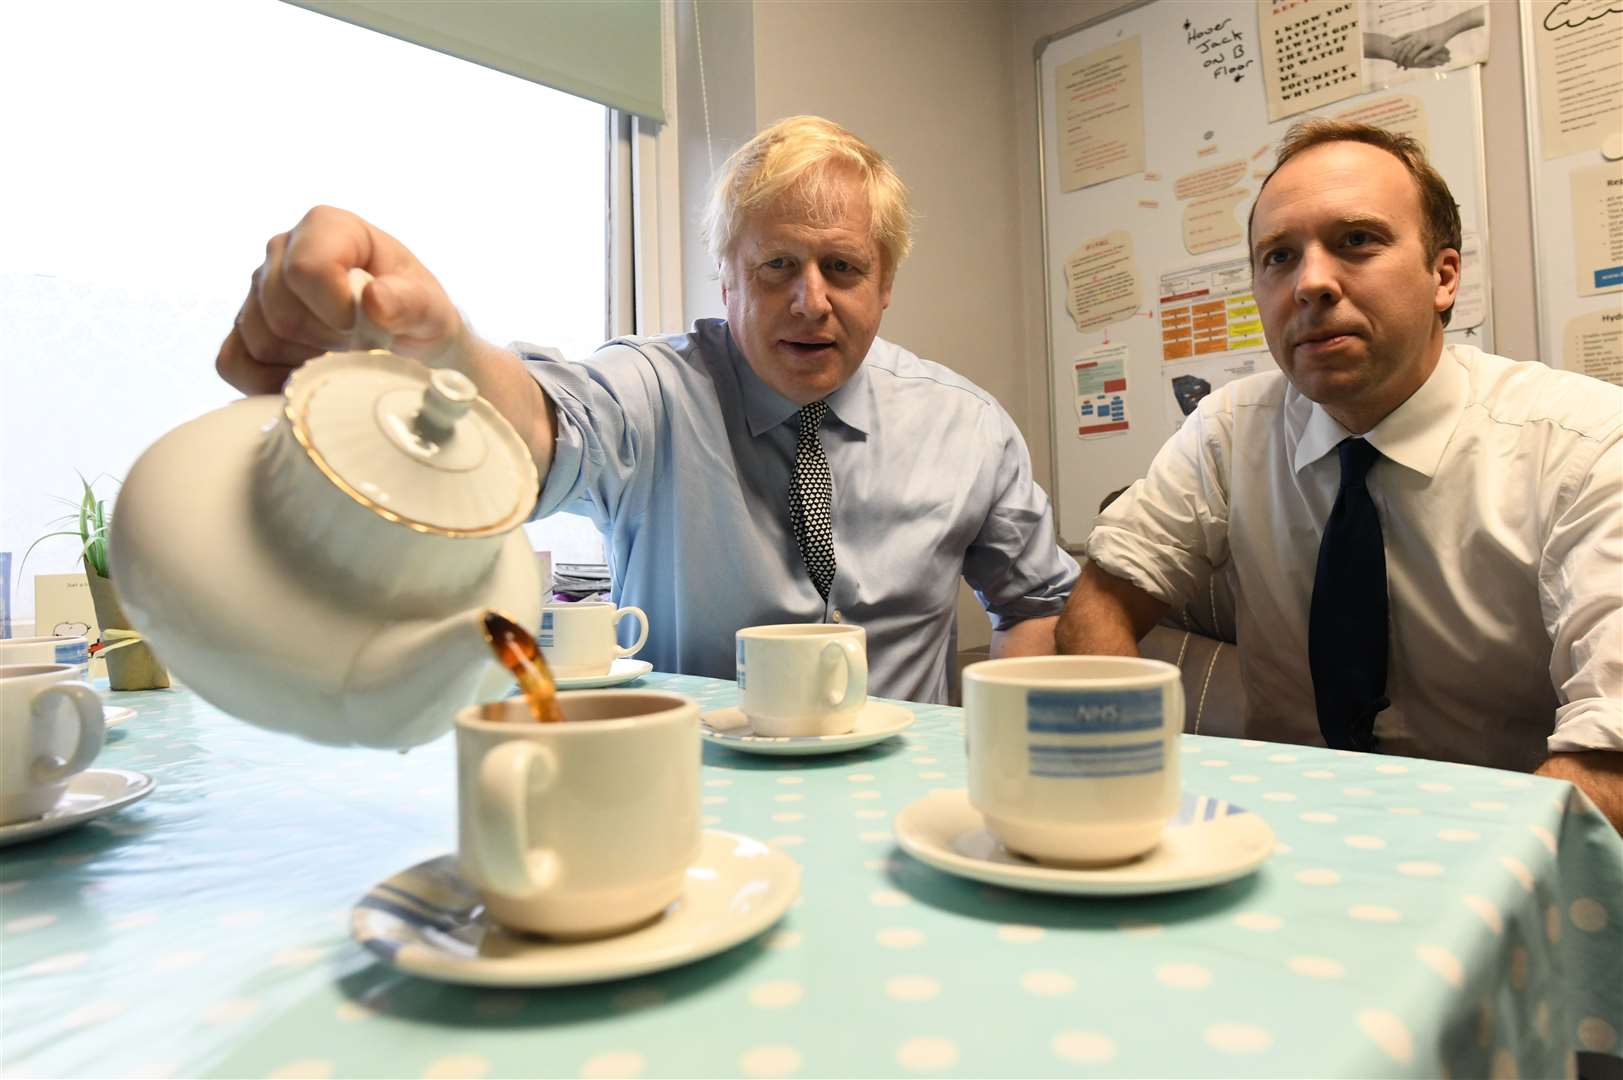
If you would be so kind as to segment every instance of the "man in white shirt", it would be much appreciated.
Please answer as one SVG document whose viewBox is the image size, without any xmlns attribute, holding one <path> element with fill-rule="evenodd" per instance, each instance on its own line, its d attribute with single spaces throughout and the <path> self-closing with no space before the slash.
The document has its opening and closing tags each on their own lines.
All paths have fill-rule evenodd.
<svg viewBox="0 0 1623 1080">
<path fill-rule="evenodd" d="M 1156 457 L 1147 475 L 1102 513 L 1086 547 L 1089 561 L 1057 630 L 1061 652 L 1136 655 L 1138 641 L 1169 608 L 1187 602 L 1205 574 L 1224 573 L 1234 590 L 1248 735 L 1528 770 L 1572 780 L 1623 830 L 1623 390 L 1583 376 L 1444 344 L 1444 331 L 1460 278 L 1460 222 L 1452 197 L 1415 142 L 1363 125 L 1314 121 L 1291 130 L 1252 210 L 1251 237 L 1254 289 L 1270 348 L 1281 370 L 1234 382 L 1208 397 Z"/>
</svg>

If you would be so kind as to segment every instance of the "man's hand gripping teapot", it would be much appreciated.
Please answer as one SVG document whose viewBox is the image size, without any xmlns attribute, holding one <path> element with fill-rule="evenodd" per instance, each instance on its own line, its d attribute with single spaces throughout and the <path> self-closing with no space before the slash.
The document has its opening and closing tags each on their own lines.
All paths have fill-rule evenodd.
<svg viewBox="0 0 1623 1080">
<path fill-rule="evenodd" d="M 288 379 L 283 394 L 249 397 L 186 423 L 158 440 L 132 467 L 118 496 L 110 543 L 111 571 L 124 609 L 160 658 L 191 688 L 218 708 L 258 725 L 326 743 L 398 748 L 421 744 L 449 729 L 458 707 L 500 694 L 511 682 L 495 664 L 482 627 L 486 609 L 500 609 L 524 627 L 538 625 L 542 597 L 535 561 L 523 529 L 540 491 L 536 467 L 520 437 L 463 374 L 363 346 L 381 339 L 361 314 L 359 297 L 368 275 L 352 270 L 359 349 L 312 358 Z"/>
</svg>

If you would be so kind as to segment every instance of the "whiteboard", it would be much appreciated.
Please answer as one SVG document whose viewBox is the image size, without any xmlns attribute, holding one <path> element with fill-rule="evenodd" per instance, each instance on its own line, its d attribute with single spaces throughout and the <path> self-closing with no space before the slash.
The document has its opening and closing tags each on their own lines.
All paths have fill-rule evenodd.
<svg viewBox="0 0 1623 1080">
<path fill-rule="evenodd" d="M 1612 179 L 1623 175 L 1623 166 L 1596 149 L 1547 157 L 1539 85 L 1541 77 L 1554 78 L 1554 73 L 1540 72 L 1538 38 L 1552 33 L 1544 17 L 1560 13 L 1564 6 L 1547 4 L 1521 6 L 1523 68 L 1528 120 L 1528 150 L 1532 209 L 1539 358 L 1551 367 L 1564 368 L 1617 380 L 1616 366 L 1606 370 L 1584 361 L 1582 344 L 1568 330 L 1616 319 L 1623 310 L 1623 295 L 1616 284 L 1615 266 L 1609 278 L 1614 283 L 1598 290 L 1594 281 L 1582 289 L 1581 270 L 1594 274 L 1594 267 L 1582 265 L 1577 223 L 1574 216 L 1574 178 L 1581 174 L 1598 172 Z M 1623 11 L 1612 9 L 1592 25 L 1616 41 L 1623 25 Z M 1623 153 L 1623 134 L 1614 133 L 1613 153 Z"/>
<path fill-rule="evenodd" d="M 1047 38 L 1036 45 L 1041 169 L 1052 492 L 1061 543 L 1073 552 L 1083 546 L 1104 496 L 1144 475 L 1154 455 L 1201 394 L 1246 371 L 1276 370 L 1244 301 L 1250 287 L 1243 228 L 1262 177 L 1273 165 L 1273 147 L 1291 124 L 1311 115 L 1337 116 L 1354 109 L 1404 110 L 1419 117 L 1429 157 L 1455 193 L 1466 235 L 1461 295 L 1447 338 L 1492 349 L 1479 71 L 1473 67 L 1349 98 L 1324 109 L 1268 123 L 1260 56 L 1253 50 L 1258 26 L 1254 0 L 1152 0 Z M 1056 109 L 1056 75 L 1064 65 L 1137 38 L 1144 136 L 1143 171 L 1076 190 L 1062 191 L 1062 118 Z M 1065 269 L 1074 256 L 1085 273 L 1096 265 L 1087 254 L 1112 232 L 1128 236 L 1139 297 L 1132 314 L 1081 330 L 1066 305 L 1075 299 Z M 1186 240 L 1186 210 L 1199 199 L 1200 177 L 1237 163 L 1244 168 L 1231 185 L 1245 194 L 1231 209 L 1240 237 L 1227 245 L 1192 255 Z M 1199 224 L 1214 220 L 1209 210 L 1194 217 L 1195 246 L 1226 239 Z M 1209 44 L 1229 38 L 1217 56 Z M 1200 33 L 1228 21 L 1217 33 Z"/>
</svg>

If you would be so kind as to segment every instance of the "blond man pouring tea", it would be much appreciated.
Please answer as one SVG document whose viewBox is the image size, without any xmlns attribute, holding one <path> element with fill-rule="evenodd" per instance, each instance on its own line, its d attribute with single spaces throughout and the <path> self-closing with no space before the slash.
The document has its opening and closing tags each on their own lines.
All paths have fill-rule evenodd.
<svg viewBox="0 0 1623 1080">
<path fill-rule="evenodd" d="M 874 694 L 923 701 L 946 701 L 958 578 L 968 580 L 993 620 L 993 655 L 1052 652 L 1054 625 L 1077 574 L 1076 563 L 1057 547 L 1049 500 L 1032 479 L 1029 454 L 1015 423 L 990 395 L 954 372 L 876 337 L 912 233 L 907 190 L 887 162 L 855 135 L 820 117 L 794 117 L 770 126 L 731 156 L 715 180 L 704 231 L 719 271 L 727 318 L 698 320 L 686 334 L 609 341 L 583 363 L 570 363 L 521 344 L 506 350 L 476 337 L 431 273 L 400 242 L 349 212 L 320 206 L 271 243 L 216 364 L 223 378 L 246 393 L 274 392 L 306 358 L 345 345 L 356 317 L 345 275 L 356 266 L 375 276 L 360 298 L 366 316 L 392 336 L 395 352 L 461 366 L 525 439 L 543 477 L 538 516 L 565 510 L 590 516 L 605 536 L 616 603 L 637 605 L 650 617 L 646 657 L 660 670 L 731 678 L 734 631 L 751 624 L 828 621 L 866 628 Z"/>
</svg>

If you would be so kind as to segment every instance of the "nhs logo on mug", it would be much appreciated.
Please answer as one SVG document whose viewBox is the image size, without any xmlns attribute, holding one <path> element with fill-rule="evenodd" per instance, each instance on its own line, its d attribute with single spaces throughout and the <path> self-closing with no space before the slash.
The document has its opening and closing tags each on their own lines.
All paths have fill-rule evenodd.
<svg viewBox="0 0 1623 1080">
<path fill-rule="evenodd" d="M 1161 737 L 1163 698 L 1160 688 L 1153 689 L 1028 691 L 1027 705 L 1027 731 L 1033 736 L 1028 745 L 1028 772 L 1033 776 L 1056 779 L 1113 778 L 1157 773 L 1165 769 L 1165 748 Z M 1109 736 L 1153 732 L 1153 738 L 1126 741 L 1065 738 L 1079 736 Z"/>
<path fill-rule="evenodd" d="M 746 688 L 746 642 L 742 639 L 736 639 L 736 682 L 738 687 L 741 691 Z"/>
<path fill-rule="evenodd" d="M 1159 730 L 1162 725 L 1162 690 L 1156 689 L 1093 690 L 1030 690 L 1027 701 L 1027 729 L 1034 733 L 1080 735 L 1096 735 Z"/>
<path fill-rule="evenodd" d="M 554 646 L 554 613 L 545 610 L 542 614 L 542 619 L 537 639 L 538 646 L 542 648 L 549 648 Z"/>
</svg>

